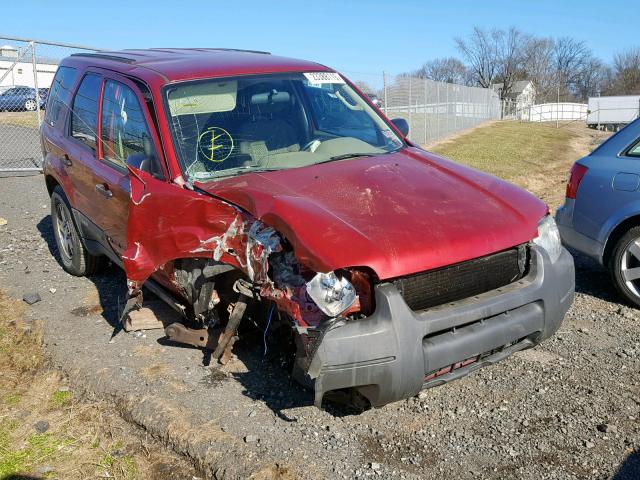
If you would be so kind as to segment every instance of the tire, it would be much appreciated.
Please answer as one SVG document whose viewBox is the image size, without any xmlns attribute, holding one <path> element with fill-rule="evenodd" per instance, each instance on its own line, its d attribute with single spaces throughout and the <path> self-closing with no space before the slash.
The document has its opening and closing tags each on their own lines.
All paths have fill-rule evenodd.
<svg viewBox="0 0 640 480">
<path fill-rule="evenodd" d="M 53 232 L 63 269 L 74 276 L 89 276 L 103 269 L 107 262 L 106 256 L 93 256 L 87 251 L 80 238 L 77 227 L 73 218 L 70 205 L 61 187 L 56 185 L 51 196 L 51 212 Z"/>
<path fill-rule="evenodd" d="M 27 99 L 25 102 L 24 106 L 25 110 L 30 111 L 35 111 L 37 107 L 36 100 L 32 99 Z"/>
<path fill-rule="evenodd" d="M 640 308 L 640 226 L 632 228 L 617 241 L 610 258 L 608 267 L 615 285 L 620 294 L 629 302 L 635 306 Z"/>
</svg>

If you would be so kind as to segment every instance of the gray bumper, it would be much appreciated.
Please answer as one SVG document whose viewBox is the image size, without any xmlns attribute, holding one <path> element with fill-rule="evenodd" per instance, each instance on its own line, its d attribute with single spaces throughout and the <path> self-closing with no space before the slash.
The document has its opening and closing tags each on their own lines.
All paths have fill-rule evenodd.
<svg viewBox="0 0 640 480">
<path fill-rule="evenodd" d="M 375 407 L 416 395 L 422 389 L 442 384 L 467 374 L 487 364 L 495 363 L 516 351 L 531 347 L 552 335 L 559 327 L 566 312 L 573 301 L 575 282 L 573 258 L 564 248 L 556 263 L 552 265 L 546 253 L 535 247 L 531 251 L 536 258 L 526 278 L 502 288 L 464 300 L 418 312 L 410 310 L 395 287 L 387 282 L 375 287 L 376 311 L 368 318 L 339 324 L 326 331 L 308 370 L 309 375 L 315 379 L 315 405 L 320 407 L 324 393 L 343 388 L 356 387 Z M 425 381 L 425 375 L 456 364 L 456 369 Z M 462 366 L 458 363 L 477 356 L 474 363 Z"/>
</svg>

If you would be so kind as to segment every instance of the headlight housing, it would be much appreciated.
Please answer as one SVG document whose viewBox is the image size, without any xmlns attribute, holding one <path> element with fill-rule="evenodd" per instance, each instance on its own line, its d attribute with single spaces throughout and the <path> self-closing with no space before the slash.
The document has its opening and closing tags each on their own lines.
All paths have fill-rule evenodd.
<svg viewBox="0 0 640 480">
<path fill-rule="evenodd" d="M 321 310 L 327 315 L 331 317 L 335 317 L 349 308 L 353 305 L 357 297 L 354 287 L 346 278 L 337 276 L 335 272 L 317 273 L 306 285 L 308 294 Z"/>
<path fill-rule="evenodd" d="M 554 219 L 550 215 L 546 215 L 538 224 L 538 236 L 532 241 L 537 245 L 544 249 L 550 257 L 552 263 L 556 261 L 560 256 L 562 247 L 560 234 Z"/>
</svg>

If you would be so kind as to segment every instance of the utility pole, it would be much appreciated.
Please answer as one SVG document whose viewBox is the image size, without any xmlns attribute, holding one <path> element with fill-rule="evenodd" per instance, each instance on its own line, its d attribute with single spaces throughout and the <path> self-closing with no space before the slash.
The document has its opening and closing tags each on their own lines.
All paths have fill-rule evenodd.
<svg viewBox="0 0 640 480">
<path fill-rule="evenodd" d="M 556 116 L 556 128 L 559 128 L 559 120 L 560 100 L 560 87 L 558 84 L 557 93 L 557 97 Z"/>
</svg>

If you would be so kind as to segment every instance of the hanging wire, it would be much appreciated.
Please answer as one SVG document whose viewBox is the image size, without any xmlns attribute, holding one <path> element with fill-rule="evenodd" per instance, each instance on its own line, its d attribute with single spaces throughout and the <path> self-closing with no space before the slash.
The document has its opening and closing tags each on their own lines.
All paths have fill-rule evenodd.
<svg viewBox="0 0 640 480">
<path fill-rule="evenodd" d="M 263 357 L 266 357 L 267 351 L 267 340 L 266 342 L 267 333 L 269 329 L 275 305 L 272 302 L 268 317 L 268 321 L 263 335 L 264 351 Z"/>
</svg>

